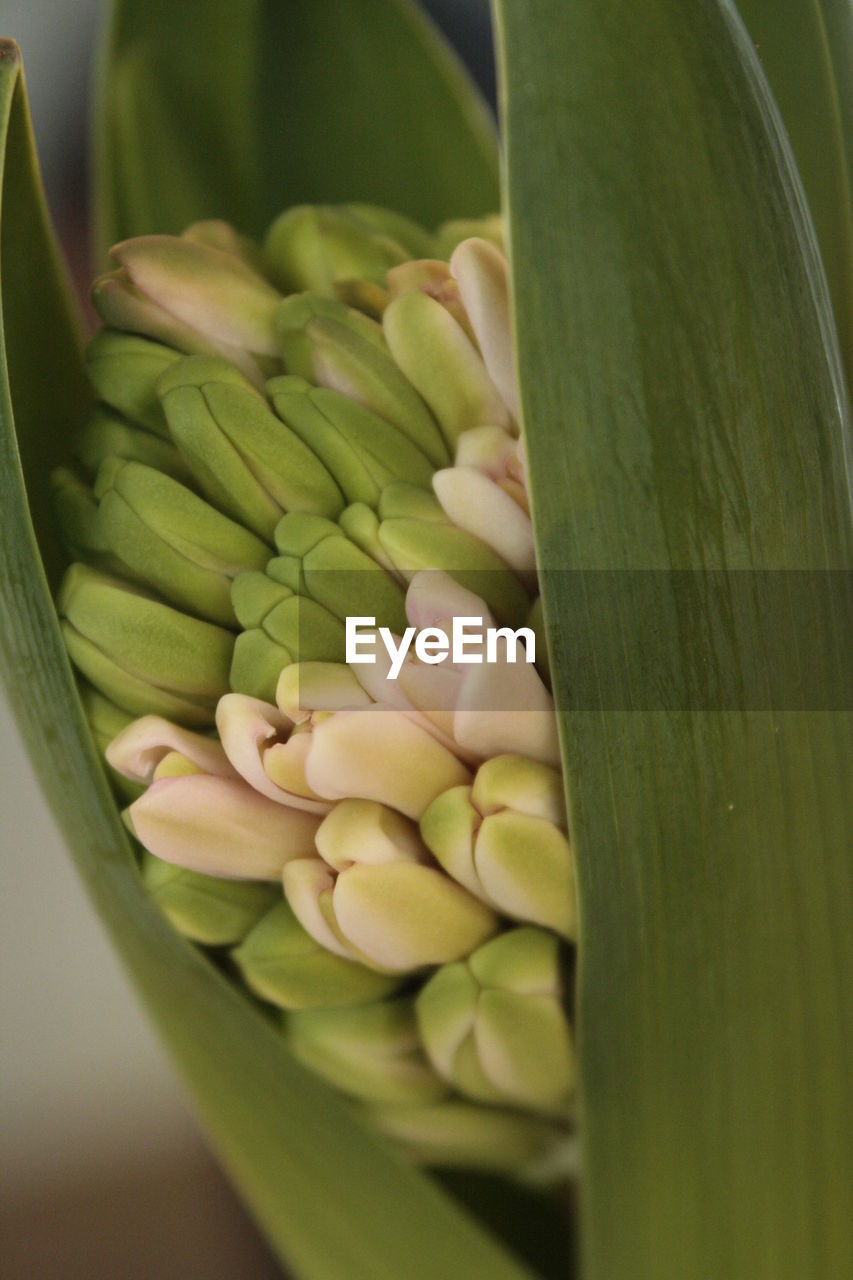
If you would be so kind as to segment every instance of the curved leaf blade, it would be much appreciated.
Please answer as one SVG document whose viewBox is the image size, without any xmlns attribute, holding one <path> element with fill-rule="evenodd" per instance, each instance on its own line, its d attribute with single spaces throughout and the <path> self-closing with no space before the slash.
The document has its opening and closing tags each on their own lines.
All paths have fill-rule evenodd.
<svg viewBox="0 0 853 1280">
<path fill-rule="evenodd" d="M 831 311 L 802 192 L 775 107 L 745 33 L 725 0 L 602 0 L 594 6 L 539 0 L 523 5 L 499 2 L 503 114 L 519 366 L 536 526 L 580 885 L 581 919 L 579 997 L 584 1185 L 582 1233 L 586 1280 L 800 1280 L 807 1275 L 839 1280 L 853 1272 L 853 1173 L 851 867 L 847 830 L 853 741 L 848 659 L 849 579 L 833 583 L 827 573 L 850 568 L 849 421 Z M 812 701 L 777 705 L 762 688 L 786 661 L 805 679 L 821 652 L 827 664 Z"/>
<path fill-rule="evenodd" d="M 21 461 L 40 505 L 47 472 L 65 453 L 68 433 L 86 410 L 87 394 L 79 358 L 78 336 L 40 188 L 17 48 L 7 41 L 0 45 L 0 154 L 3 198 L 0 210 L 0 278 L 4 355 L 0 369 L 0 493 L 3 551 L 0 561 L 0 664 L 10 698 L 43 787 L 93 901 L 180 1070 L 214 1146 L 281 1256 L 306 1280 L 452 1280 L 460 1274 L 484 1280 L 525 1280 L 530 1274 L 424 1176 L 403 1164 L 359 1124 L 340 1098 L 291 1060 L 274 1028 L 205 957 L 171 930 L 143 891 L 129 844 L 87 730 L 60 633 L 28 506 Z"/>
<path fill-rule="evenodd" d="M 738 0 L 738 9 L 752 37 L 785 124 L 809 204 L 832 297 L 849 392 L 853 391 L 853 144 L 853 9 L 847 0 L 790 0 L 783 6 L 763 0 Z"/>
<path fill-rule="evenodd" d="M 367 201 L 391 206 L 431 226 L 446 218 L 494 212 L 499 200 L 495 133 L 484 104 L 448 46 L 411 0 L 312 0 L 312 4 L 259 0 L 235 4 L 222 0 L 116 0 L 102 63 L 95 201 L 100 252 L 121 238 L 149 232 L 178 232 L 197 218 L 227 218 L 248 234 L 259 235 L 283 207 L 302 202 Z"/>
</svg>

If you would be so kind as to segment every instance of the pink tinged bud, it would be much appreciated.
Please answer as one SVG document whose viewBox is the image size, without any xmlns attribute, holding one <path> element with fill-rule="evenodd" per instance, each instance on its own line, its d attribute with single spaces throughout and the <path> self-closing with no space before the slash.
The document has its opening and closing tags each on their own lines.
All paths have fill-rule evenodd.
<svg viewBox="0 0 853 1280">
<path fill-rule="evenodd" d="M 479 538 L 499 554 L 506 563 L 519 574 L 528 586 L 536 586 L 536 562 L 532 526 L 529 516 L 500 485 L 478 470 L 458 465 L 435 473 L 433 477 L 433 488 L 443 509 L 453 523 Z"/>
<path fill-rule="evenodd" d="M 363 708 L 370 706 L 371 698 L 345 664 L 317 661 L 290 664 L 281 671 L 276 690 L 276 701 L 280 711 L 297 725 L 309 721 L 314 713 Z"/>
<path fill-rule="evenodd" d="M 295 916 L 316 941 L 334 952 L 383 972 L 406 972 L 466 956 L 481 940 L 495 932 L 499 922 L 491 910 L 427 862 L 429 857 L 416 827 L 395 811 L 375 802 L 348 799 L 331 812 L 318 832 L 316 844 L 324 860 L 301 860 L 287 865 L 283 877 L 284 891 Z"/>
<path fill-rule="evenodd" d="M 317 794 L 335 800 L 351 797 L 377 800 L 417 820 L 435 797 L 449 787 L 467 783 L 470 774 L 462 763 L 427 731 L 398 710 L 377 705 L 364 710 L 338 712 L 317 726 L 313 735 L 306 768 L 307 781 Z"/>
<path fill-rule="evenodd" d="M 419 629 L 438 626 L 447 631 L 453 617 L 475 617 L 480 619 L 484 627 L 494 627 L 494 619 L 484 601 L 447 574 L 441 571 L 423 570 L 413 577 L 408 589 L 406 599 L 406 610 L 408 621 Z"/>
<path fill-rule="evenodd" d="M 506 753 L 516 753 L 555 767 L 561 766 L 556 716 L 552 697 L 532 664 L 523 661 L 503 662 L 471 666 L 463 681 L 454 719 L 454 737 L 461 747 L 483 758 Z"/>
<path fill-rule="evenodd" d="M 136 289 L 177 320 L 218 343 L 268 356 L 279 354 L 272 321 L 282 296 L 245 262 L 234 255 L 191 240 L 168 236 L 143 236 L 115 245 L 110 256 L 128 275 Z"/>
<path fill-rule="evenodd" d="M 285 865 L 292 860 L 313 855 L 314 839 L 320 817 L 270 801 L 240 780 L 196 774 L 157 780 L 127 811 L 136 838 L 153 854 L 176 865 L 215 876 L 253 880 L 277 880 Z"/>
<path fill-rule="evenodd" d="M 455 250 L 450 260 L 451 271 L 459 286 L 460 294 L 478 343 L 486 367 L 503 400 L 516 422 L 521 423 L 520 407 L 513 352 L 507 264 L 504 255 L 495 246 L 480 238 L 472 238 L 462 242 Z"/>
<path fill-rule="evenodd" d="M 493 423 L 509 426 L 510 420 L 507 409 L 478 352 L 464 330 L 439 302 L 420 292 L 413 292 L 400 297 L 389 305 L 383 316 L 383 330 L 392 355 L 400 368 L 426 401 L 439 423 L 448 444 L 453 451 L 459 435 L 471 425 Z"/>
<path fill-rule="evenodd" d="M 262 701 L 242 694 L 230 693 L 220 698 L 216 713 L 216 724 L 224 750 L 234 768 L 256 791 L 277 803 L 319 814 L 328 812 L 330 804 L 316 796 L 304 779 L 304 763 L 307 752 L 307 740 L 300 742 L 292 736 L 292 722 L 276 707 Z"/>
<path fill-rule="evenodd" d="M 119 773 L 140 783 L 151 783 L 157 770 L 169 756 L 175 753 L 193 764 L 201 773 L 233 779 L 236 775 L 219 741 L 180 727 L 162 717 L 151 715 L 133 721 L 112 740 L 105 752 L 108 763 Z"/>
</svg>

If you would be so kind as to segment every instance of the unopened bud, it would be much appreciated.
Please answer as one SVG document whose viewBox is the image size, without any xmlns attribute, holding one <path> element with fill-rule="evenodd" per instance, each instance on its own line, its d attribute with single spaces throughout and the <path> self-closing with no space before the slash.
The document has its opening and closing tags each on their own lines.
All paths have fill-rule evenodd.
<svg viewBox="0 0 853 1280">
<path fill-rule="evenodd" d="M 337 281 L 361 278 L 381 284 L 389 268 L 406 259 L 407 251 L 387 233 L 372 226 L 347 208 L 324 205 L 292 206 L 272 223 L 265 240 L 265 251 L 275 278 L 286 294 L 310 290 L 332 295 Z"/>
<path fill-rule="evenodd" d="M 423 485 L 429 484 L 433 469 L 431 462 L 403 432 L 362 405 L 335 391 L 314 387 L 303 379 L 287 375 L 267 383 L 267 394 L 278 415 L 326 465 L 349 503 L 363 502 L 375 508 L 384 487 L 397 480 Z"/>
<path fill-rule="evenodd" d="M 398 366 L 424 399 L 438 421 L 451 453 L 455 450 L 456 442 L 461 432 L 480 424 L 508 425 L 510 420 L 508 411 L 488 373 L 480 355 L 465 332 L 446 308 L 423 292 L 414 291 L 400 296 L 385 309 L 383 316 L 383 330 L 391 352 Z"/>
<path fill-rule="evenodd" d="M 150 586 L 173 604 L 210 621 L 230 627 L 237 621 L 231 599 L 231 583 L 239 572 L 263 567 L 270 555 L 266 545 L 241 525 L 231 520 L 181 484 L 150 466 L 113 457 L 105 460 L 98 473 L 94 494 L 99 500 L 97 528 L 101 544 L 131 577 Z"/>
<path fill-rule="evenodd" d="M 543 925 L 570 939 L 576 935 L 576 896 L 573 859 L 564 826 L 560 775 L 554 770 L 518 756 L 500 756 L 488 761 L 478 771 L 473 787 L 452 787 L 432 803 L 421 819 L 421 834 L 432 853 L 451 876 L 509 918 Z"/>
<path fill-rule="evenodd" d="M 282 349 L 288 372 L 338 392 L 363 405 L 398 428 L 437 466 L 448 464 L 448 453 L 437 424 L 422 398 L 400 370 L 389 352 L 381 327 L 360 313 L 342 303 L 316 295 L 302 294 L 285 299 L 279 310 L 277 324 Z"/>
<path fill-rule="evenodd" d="M 297 1059 L 330 1083 L 350 1096 L 370 1102 L 399 1105 L 422 1103 L 442 1098 L 447 1088 L 429 1065 L 419 1042 L 411 1001 L 399 999 L 348 1008 L 306 1010 L 285 1015 L 284 1032 L 289 1048 Z"/>
<path fill-rule="evenodd" d="M 471 954 L 466 962 L 443 966 L 424 986 L 415 1001 L 419 1028 L 429 1058 L 440 1075 L 464 1095 L 483 1102 L 512 1105 L 558 1114 L 566 1112 L 575 1083 L 575 1065 L 571 1033 L 565 1013 L 559 939 L 544 930 L 524 927 L 499 935 Z"/>
<path fill-rule="evenodd" d="M 461 296 L 486 367 L 492 380 L 515 421 L 520 422 L 519 394 L 515 373 L 510 311 L 508 270 L 506 259 L 500 249 L 485 239 L 474 236 L 460 243 L 450 259 L 451 271 L 458 284 Z"/>
<path fill-rule="evenodd" d="M 93 337 L 86 351 L 86 367 L 89 378 L 101 400 L 133 422 L 163 437 L 168 436 L 168 427 L 156 390 L 158 380 L 168 367 L 181 358 L 180 353 L 169 347 L 134 334 L 102 328 Z"/>
<path fill-rule="evenodd" d="M 150 897 L 176 930 L 193 941 L 206 946 L 223 946 L 237 944 L 269 911 L 278 896 L 276 887 L 259 882 L 220 879 L 173 865 L 145 852 L 141 866 L 142 881 Z"/>
<path fill-rule="evenodd" d="M 274 317 L 281 295 L 242 258 L 192 239 L 151 234 L 116 244 L 109 254 L 119 269 L 99 278 L 93 287 L 93 301 L 104 323 L 153 338 L 188 354 L 208 353 L 224 357 L 256 380 L 260 373 L 257 358 L 276 356 Z"/>
<path fill-rule="evenodd" d="M 224 629 L 174 610 L 122 581 L 107 576 L 78 563 L 68 569 L 57 600 L 66 646 L 72 661 L 93 685 L 124 710 L 139 715 L 156 713 L 189 725 L 211 724 L 217 699 L 227 691 L 233 636 Z"/>
<path fill-rule="evenodd" d="M 345 504 L 337 485 L 316 455 L 272 413 L 265 401 L 238 372 L 223 361 L 209 357 L 190 357 L 178 363 L 160 379 L 159 392 L 172 434 L 205 494 L 215 505 L 268 541 L 283 511 L 292 510 L 337 516 Z"/>
<path fill-rule="evenodd" d="M 392 992 L 400 981 L 396 977 L 379 973 L 353 961 L 334 954 L 316 942 L 301 926 L 289 905 L 283 901 L 275 905 L 257 922 L 232 955 L 247 986 L 258 996 L 284 1009 L 327 1009 L 364 1004 L 379 1000 Z"/>
<path fill-rule="evenodd" d="M 190 479 L 190 471 L 175 446 L 147 429 L 141 429 L 114 412 L 103 407 L 96 407 L 78 436 L 75 450 L 77 458 L 88 471 L 94 474 L 105 459 L 112 457 L 141 463 L 183 482 Z"/>
</svg>

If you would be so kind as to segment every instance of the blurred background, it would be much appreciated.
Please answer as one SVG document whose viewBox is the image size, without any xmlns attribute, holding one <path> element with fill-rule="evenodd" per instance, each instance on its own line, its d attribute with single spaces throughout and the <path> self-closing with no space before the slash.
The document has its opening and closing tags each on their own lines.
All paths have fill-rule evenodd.
<svg viewBox="0 0 853 1280">
<path fill-rule="evenodd" d="M 3 1030 L 0 1081 L 0 1272 L 5 1280 L 84 1280 L 262 1280 L 282 1274 L 205 1148 L 170 1066 L 94 916 L 37 787 L 6 704 L 0 700 L 0 847 L 3 851 L 0 908 L 0 1024 Z M 106 0 L 0 0 L 0 35 L 15 38 L 21 47 L 45 184 L 57 228 L 82 296 L 89 276 L 87 226 L 87 127 L 92 67 Z M 443 27 L 493 103 L 495 96 L 487 0 L 432 0 L 424 5 Z"/>
</svg>

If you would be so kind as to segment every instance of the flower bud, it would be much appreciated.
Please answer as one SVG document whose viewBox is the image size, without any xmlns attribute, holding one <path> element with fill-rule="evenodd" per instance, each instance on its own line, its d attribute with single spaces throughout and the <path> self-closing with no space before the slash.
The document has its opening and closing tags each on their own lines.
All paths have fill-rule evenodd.
<svg viewBox="0 0 853 1280">
<path fill-rule="evenodd" d="M 479 354 L 464 330 L 440 302 L 419 290 L 401 295 L 387 306 L 383 315 L 383 330 L 391 353 L 398 366 L 426 402 L 437 420 L 451 453 L 455 450 L 456 442 L 461 432 L 480 424 L 510 425 L 509 413 L 490 377 Z"/>
<path fill-rule="evenodd" d="M 473 332 L 459 294 L 458 285 L 451 275 L 449 265 L 446 261 L 422 258 L 415 261 L 407 262 L 390 270 L 387 277 L 387 304 L 408 293 L 416 291 L 423 292 L 440 303 L 460 326 L 470 340 L 474 340 Z"/>
<path fill-rule="evenodd" d="M 119 572 L 121 567 L 108 553 L 98 526 L 98 507 L 93 490 L 68 467 L 58 467 L 50 475 L 51 499 L 63 544 L 72 558 L 82 559 L 106 571 Z"/>
<path fill-rule="evenodd" d="M 139 336 L 109 329 L 100 329 L 91 339 L 85 357 L 88 376 L 100 399 L 131 421 L 163 437 L 168 437 L 168 427 L 156 390 L 158 378 L 180 358 L 180 353 L 164 345 Z"/>
<path fill-rule="evenodd" d="M 374 231 L 391 238 L 401 246 L 408 258 L 428 258 L 434 255 L 435 247 L 434 236 L 413 220 L 391 209 L 376 205 L 360 202 L 350 202 L 343 207 Z"/>
<path fill-rule="evenodd" d="M 264 275 L 265 265 L 263 252 L 253 240 L 241 234 L 228 222 L 217 219 L 199 220 L 189 225 L 181 234 L 181 239 L 206 246 L 238 257 L 257 273 Z"/>
<path fill-rule="evenodd" d="M 501 250 L 481 237 L 465 239 L 454 251 L 450 260 L 450 269 L 458 284 L 461 298 L 470 320 L 483 361 L 508 410 L 517 423 L 521 421 L 518 388 L 516 379 L 511 325 L 507 261 Z"/>
<path fill-rule="evenodd" d="M 479 470 L 457 465 L 451 468 L 436 472 L 432 479 L 433 488 L 445 513 L 453 523 L 481 540 L 518 574 L 529 589 L 536 586 L 536 563 L 532 524 L 528 513 L 498 484 Z"/>
<path fill-rule="evenodd" d="M 224 357 L 256 381 L 260 373 L 257 359 L 277 355 L 274 319 L 281 295 L 241 257 L 188 238 L 149 234 L 116 244 L 109 255 L 119 269 L 99 278 L 93 287 L 93 302 L 105 324 L 153 338 L 188 354 L 207 353 Z"/>
<path fill-rule="evenodd" d="M 431 462 L 402 431 L 351 399 L 327 388 L 316 388 L 302 378 L 286 376 L 273 379 L 267 385 L 267 394 L 277 414 L 323 462 L 334 477 L 348 503 L 363 502 L 375 508 L 383 488 L 396 479 L 428 486 L 433 470 Z"/>
<path fill-rule="evenodd" d="M 143 789 L 141 785 L 125 777 L 111 766 L 106 757 L 107 749 L 113 739 L 132 722 L 134 718 L 83 680 L 78 684 L 81 702 L 96 748 L 105 761 L 110 780 L 121 798 L 128 803 L 138 797 Z"/>
<path fill-rule="evenodd" d="M 96 525 L 100 542 L 127 575 L 151 587 L 171 603 L 209 621 L 232 627 L 237 620 L 231 600 L 231 582 L 239 572 L 264 566 L 270 555 L 267 546 L 241 525 L 234 522 L 178 482 L 147 465 L 112 457 L 105 460 L 98 473 L 94 493 L 99 502 Z"/>
<path fill-rule="evenodd" d="M 293 729 L 293 724 L 277 707 L 257 699 L 230 692 L 220 699 L 216 713 L 216 724 L 222 746 L 233 768 L 259 793 L 276 802 L 320 814 L 326 814 L 332 805 L 316 795 L 305 779 L 305 765 L 310 735 Z"/>
<path fill-rule="evenodd" d="M 374 802 L 347 799 L 332 810 L 317 833 L 317 848 L 322 858 L 292 863 L 284 872 L 285 894 L 298 919 L 316 941 L 338 955 L 356 959 L 382 972 L 406 972 L 465 956 L 498 928 L 498 920 L 483 904 L 432 866 L 426 865 L 427 855 L 414 825 L 394 811 Z"/>
<path fill-rule="evenodd" d="M 172 609 L 125 582 L 100 573 L 81 564 L 75 564 L 67 571 L 57 600 L 66 646 L 73 663 L 98 690 L 126 711 L 139 715 L 155 712 L 189 725 L 211 724 L 217 699 L 228 690 L 228 673 L 234 636 L 221 628 Z"/>
<path fill-rule="evenodd" d="M 294 512 L 283 517 L 275 531 L 276 545 L 281 555 L 268 566 L 268 571 L 293 589 L 322 605 L 343 623 L 348 616 L 375 616 L 378 624 L 397 630 L 405 627 L 405 593 L 401 585 L 345 535 L 338 525 L 329 520 Z M 305 653 L 304 658 L 324 656 Z"/>
<path fill-rule="evenodd" d="M 277 683 L 275 701 L 281 712 L 297 725 L 309 720 L 313 713 L 363 708 L 370 705 L 371 699 L 361 686 L 349 667 L 341 663 L 308 661 L 294 664 L 282 670 Z"/>
<path fill-rule="evenodd" d="M 147 715 L 119 726 L 106 748 L 106 757 L 110 766 L 123 776 L 142 784 L 150 785 L 161 773 L 164 762 L 171 757 L 179 757 L 186 764 L 181 773 L 198 773 L 234 779 L 238 776 L 218 740 L 174 724 L 161 716 Z"/>
<path fill-rule="evenodd" d="M 462 586 L 484 600 L 501 623 L 520 626 L 529 609 L 528 595 L 519 579 L 492 548 L 471 533 L 450 523 L 439 508 L 440 519 L 422 519 L 384 515 L 387 509 L 384 493 L 380 508 L 379 538 L 382 547 L 399 572 L 408 580 L 422 570 L 441 570 Z"/>
<path fill-rule="evenodd" d="M 438 1073 L 458 1091 L 477 1101 L 517 1106 L 556 1114 L 565 1113 L 575 1085 L 575 1065 L 571 1033 L 565 1013 L 559 942 L 555 935 L 530 927 L 521 927 L 488 941 L 463 962 L 446 965 L 431 977 L 415 999 L 420 1034 L 429 1058 Z"/>
<path fill-rule="evenodd" d="M 198 773 L 159 777 L 126 812 L 133 834 L 148 851 L 170 863 L 211 876 L 245 880 L 278 880 L 287 861 L 304 858 L 313 854 L 315 835 L 320 819 L 315 815 L 276 803 L 259 794 L 241 780 Z"/>
<path fill-rule="evenodd" d="M 302 205 L 291 207 L 274 220 L 266 236 L 264 247 L 274 277 L 286 294 L 312 290 L 333 296 L 335 282 L 359 278 L 382 284 L 389 268 L 405 260 L 407 251 L 388 234 L 375 228 L 347 208 L 321 205 Z"/>
<path fill-rule="evenodd" d="M 239 373 L 222 360 L 209 357 L 190 357 L 179 362 L 160 379 L 158 388 L 171 432 L 209 501 L 268 541 L 283 512 L 290 509 L 337 517 L 345 504 L 337 484 L 313 452 L 271 412 L 265 401 Z"/>
<path fill-rule="evenodd" d="M 411 1001 L 398 999 L 347 1008 L 306 1010 L 285 1014 L 284 1035 L 289 1048 L 297 1059 L 328 1082 L 350 1096 L 370 1102 L 398 1105 L 425 1103 L 441 1098 L 447 1089 L 426 1060 L 419 1042 Z"/>
<path fill-rule="evenodd" d="M 371 1122 L 382 1134 L 396 1143 L 412 1161 L 430 1166 L 473 1168 L 539 1180 L 539 1170 L 550 1171 L 555 1162 L 566 1175 L 557 1154 L 566 1141 L 566 1134 L 555 1130 L 553 1122 L 521 1113 L 454 1100 L 416 1106 L 371 1106 L 367 1113 Z"/>
<path fill-rule="evenodd" d="M 237 943 L 271 910 L 278 896 L 277 887 L 258 882 L 216 878 L 173 865 L 145 852 L 141 864 L 142 882 L 152 900 L 176 930 L 193 941 L 206 946 L 225 946 Z"/>
<path fill-rule="evenodd" d="M 115 457 L 144 464 L 185 483 L 190 479 L 191 473 L 175 446 L 146 429 L 141 429 L 105 407 L 96 407 L 77 438 L 75 452 L 78 459 L 87 471 L 94 474 L 106 458 Z"/>
<path fill-rule="evenodd" d="M 256 995 L 286 1010 L 327 1009 L 364 1004 L 383 999 L 399 985 L 397 977 L 382 974 L 333 953 L 317 943 L 302 927 L 287 902 L 279 902 L 258 921 L 236 949 L 231 954 L 245 983 Z"/>
<path fill-rule="evenodd" d="M 471 775 L 459 759 L 424 728 L 399 711 L 377 705 L 361 710 L 342 710 L 318 725 L 314 731 L 306 766 L 306 777 L 316 793 L 334 801 L 354 797 L 381 802 L 417 821 L 433 800 L 448 788 L 467 784 Z"/>
<path fill-rule="evenodd" d="M 448 790 L 432 803 L 421 818 L 421 834 L 427 846 L 445 870 L 470 891 L 510 918 L 543 925 L 570 939 L 576 936 L 576 897 L 573 860 L 565 829 L 561 781 L 558 772 L 523 757 L 506 755 L 487 761 L 478 771 L 472 787 L 460 786 Z"/>
<path fill-rule="evenodd" d="M 269 702 L 273 700 L 279 675 L 290 664 L 301 660 L 342 661 L 345 656 L 345 631 L 342 622 L 320 604 L 295 592 L 272 576 L 280 568 L 274 560 L 269 562 L 267 573 L 249 572 L 237 576 L 232 587 L 232 602 L 243 631 L 236 639 L 230 677 L 232 689 Z"/>
<path fill-rule="evenodd" d="M 288 372 L 349 397 L 395 426 L 437 466 L 447 465 L 448 453 L 438 426 L 423 400 L 395 363 L 389 351 L 380 326 L 360 313 L 342 303 L 309 293 L 288 297 L 279 308 L 277 322 L 280 343 Z"/>
</svg>

